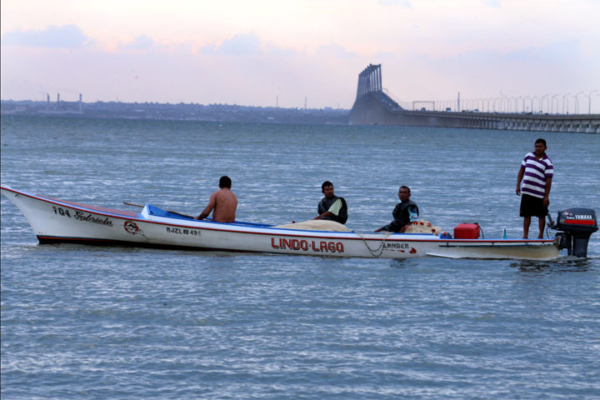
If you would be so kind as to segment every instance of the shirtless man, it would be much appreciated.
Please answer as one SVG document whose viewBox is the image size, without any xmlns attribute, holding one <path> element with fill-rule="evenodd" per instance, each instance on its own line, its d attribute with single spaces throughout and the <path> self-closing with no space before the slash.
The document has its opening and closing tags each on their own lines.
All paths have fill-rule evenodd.
<svg viewBox="0 0 600 400">
<path fill-rule="evenodd" d="M 230 178 L 226 176 L 221 176 L 219 183 L 220 190 L 214 192 L 210 197 L 208 205 L 198 217 L 195 217 L 196 220 L 201 220 L 209 216 L 214 208 L 213 221 L 227 223 L 235 221 L 235 213 L 238 203 L 236 195 L 230 190 L 232 182 Z"/>
</svg>

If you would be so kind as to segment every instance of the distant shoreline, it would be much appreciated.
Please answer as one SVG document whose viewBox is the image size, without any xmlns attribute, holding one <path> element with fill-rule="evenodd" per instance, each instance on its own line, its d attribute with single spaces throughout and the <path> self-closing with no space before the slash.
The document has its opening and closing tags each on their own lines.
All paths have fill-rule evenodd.
<svg viewBox="0 0 600 400">
<path fill-rule="evenodd" d="M 220 104 L 212 104 L 208 105 L 179 103 L 175 104 L 167 103 L 147 103 L 101 102 L 90 103 L 58 101 L 54 102 L 25 100 L 20 101 L 10 100 L 0 100 L 0 115 L 5 116 L 29 116 L 79 118 L 151 120 L 197 121 L 214 122 L 245 122 L 283 124 L 324 124 L 347 125 L 350 110 L 329 108 L 319 109 L 311 109 L 245 106 Z"/>
</svg>

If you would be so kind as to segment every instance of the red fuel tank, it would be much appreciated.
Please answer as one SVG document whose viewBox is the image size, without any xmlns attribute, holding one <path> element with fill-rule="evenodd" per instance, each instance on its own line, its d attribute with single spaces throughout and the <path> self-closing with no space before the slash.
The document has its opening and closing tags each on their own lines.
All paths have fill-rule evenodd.
<svg viewBox="0 0 600 400">
<path fill-rule="evenodd" d="M 454 228 L 454 239 L 478 239 L 480 236 L 480 228 L 478 224 L 474 223 L 462 223 Z"/>
</svg>

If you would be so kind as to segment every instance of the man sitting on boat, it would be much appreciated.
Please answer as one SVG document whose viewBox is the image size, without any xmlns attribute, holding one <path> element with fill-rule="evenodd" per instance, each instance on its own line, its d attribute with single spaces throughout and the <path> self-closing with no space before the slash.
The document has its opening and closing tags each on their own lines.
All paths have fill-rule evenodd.
<svg viewBox="0 0 600 400">
<path fill-rule="evenodd" d="M 419 214 L 419 210 L 417 204 L 410 199 L 411 194 L 409 186 L 401 186 L 399 190 L 398 196 L 401 202 L 397 204 L 393 212 L 394 221 L 374 231 L 377 232 L 386 231 L 393 232 L 404 232 L 408 224 L 418 220 Z"/>
<path fill-rule="evenodd" d="M 343 224 L 345 224 L 348 218 L 347 204 L 344 198 L 336 196 L 334 193 L 334 185 L 329 181 L 325 181 L 322 185 L 322 193 L 326 196 L 318 203 L 318 211 L 319 215 L 312 220 L 331 220 Z"/>
<path fill-rule="evenodd" d="M 230 223 L 235 221 L 235 213 L 238 202 L 236 195 L 231 190 L 232 180 L 227 176 L 221 176 L 219 183 L 220 190 L 216 191 L 211 195 L 207 206 L 199 216 L 194 219 L 201 220 L 209 216 L 214 209 L 213 217 L 213 221 L 218 222 Z"/>
</svg>

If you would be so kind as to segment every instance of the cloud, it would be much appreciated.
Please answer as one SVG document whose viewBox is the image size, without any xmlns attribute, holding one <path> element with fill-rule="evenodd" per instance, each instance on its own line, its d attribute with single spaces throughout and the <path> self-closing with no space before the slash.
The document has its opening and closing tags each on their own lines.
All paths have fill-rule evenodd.
<svg viewBox="0 0 600 400">
<path fill-rule="evenodd" d="M 320 46 L 317 50 L 317 55 L 343 59 L 348 59 L 357 57 L 356 53 L 348 51 L 345 47 L 335 44 L 331 44 L 326 46 Z"/>
<path fill-rule="evenodd" d="M 499 0 L 482 0 L 482 3 L 487 6 L 494 8 L 500 8 L 501 6 L 501 1 Z"/>
<path fill-rule="evenodd" d="M 217 46 L 213 44 L 208 44 L 210 45 L 203 46 L 198 52 L 201 54 L 208 54 L 206 55 L 216 54 L 217 50 Z"/>
<path fill-rule="evenodd" d="M 375 62 L 383 62 L 384 74 L 384 87 L 389 88 L 402 100 L 417 99 L 446 99 L 454 97 L 459 90 L 466 99 L 495 97 L 501 90 L 504 94 L 518 95 L 541 96 L 548 93 L 572 93 L 597 87 L 599 80 L 597 72 L 600 66 L 596 58 L 586 58 L 581 49 L 581 43 L 577 40 L 567 40 L 536 46 L 525 46 L 509 51 L 502 49 L 486 49 L 464 52 L 457 55 L 442 58 L 422 55 L 400 55 Z"/>
<path fill-rule="evenodd" d="M 277 57 L 291 57 L 297 55 L 299 52 L 292 48 L 283 48 L 268 44 L 265 47 L 265 49 L 266 53 L 272 56 Z"/>
<path fill-rule="evenodd" d="M 230 39 L 224 40 L 220 46 L 213 45 L 213 44 L 205 46 L 200 50 L 201 53 L 208 54 L 215 54 L 231 56 L 250 56 L 263 54 L 262 44 L 258 36 L 253 33 L 249 33 L 245 34 L 238 34 Z"/>
<path fill-rule="evenodd" d="M 380 4 L 384 6 L 402 6 L 408 8 L 412 8 L 412 6 L 409 0 L 379 0 L 379 4 Z"/>
<path fill-rule="evenodd" d="M 581 52 L 578 41 L 574 40 L 558 43 L 551 43 L 540 46 L 523 48 L 506 54 L 505 58 L 510 61 L 533 62 L 550 62 L 558 64 L 568 63 L 571 60 L 581 59 Z"/>
<path fill-rule="evenodd" d="M 49 26 L 43 30 L 34 30 L 24 31 L 18 30 L 5 33 L 2 37 L 2 44 L 5 45 L 43 48 L 65 48 L 69 49 L 82 48 L 92 43 L 92 42 L 81 30 L 77 25 L 65 25 L 63 26 Z"/>
<path fill-rule="evenodd" d="M 213 44 L 206 45 L 199 50 L 197 54 L 210 55 L 221 55 L 238 57 L 251 56 L 270 56 L 278 58 L 288 58 L 296 56 L 300 53 L 292 48 L 285 48 L 264 42 L 254 33 L 249 33 L 245 34 L 237 34 L 232 38 L 223 41 L 220 46 Z"/>
<path fill-rule="evenodd" d="M 119 45 L 119 48 L 123 49 L 138 50 L 148 50 L 153 48 L 155 43 L 153 39 L 147 35 L 143 35 L 135 38 L 132 42 L 124 44 Z"/>
<path fill-rule="evenodd" d="M 446 58 L 439 61 L 466 65 L 470 65 L 474 63 L 521 63 L 530 65 L 551 64 L 570 64 L 574 60 L 582 60 L 582 54 L 578 40 L 571 40 L 569 41 L 548 43 L 540 46 L 529 46 L 520 48 L 507 52 L 503 52 L 496 50 L 478 50 L 462 53 L 455 56 Z"/>
<path fill-rule="evenodd" d="M 383 51 L 376 53 L 375 58 L 376 60 L 381 59 L 385 60 L 386 59 L 392 59 L 396 57 L 397 56 L 395 53 L 387 51 Z"/>
</svg>

